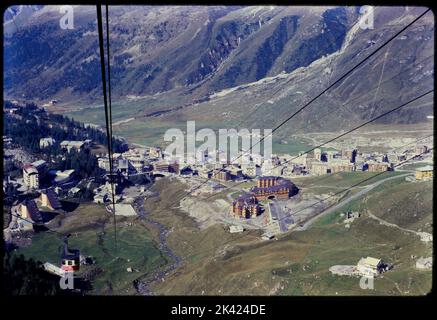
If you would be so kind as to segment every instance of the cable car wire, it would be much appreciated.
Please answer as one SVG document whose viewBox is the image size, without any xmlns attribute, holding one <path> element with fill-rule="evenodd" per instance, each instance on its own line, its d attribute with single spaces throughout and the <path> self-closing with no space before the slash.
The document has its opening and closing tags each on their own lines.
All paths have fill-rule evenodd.
<svg viewBox="0 0 437 320">
<path fill-rule="evenodd" d="M 350 133 L 363 127 L 368 124 L 377 120 L 408 105 L 413 102 L 418 100 L 427 95 L 435 91 L 432 89 L 412 99 L 407 102 L 373 118 L 335 137 L 316 146 L 311 148 L 303 153 L 288 160 L 281 164 L 280 165 L 285 164 L 302 156 L 303 155 L 334 141 Z M 225 191 L 234 188 L 239 185 L 246 182 L 243 181 L 231 187 L 228 187 L 222 191 Z M 214 196 L 213 194 L 205 199 L 206 200 Z M 271 168 L 273 169 L 278 167 L 278 165 Z M 180 199 L 182 200 L 184 198 L 184 197 Z"/>
<path fill-rule="evenodd" d="M 264 141 L 266 137 L 270 136 L 281 127 L 293 118 L 310 105 L 329 90 L 338 84 L 359 67 L 365 62 L 386 46 L 393 40 L 401 34 L 412 25 L 420 19 L 430 11 L 430 8 L 425 11 L 392 36 L 370 54 L 364 58 L 350 69 L 317 95 L 314 97 L 291 115 L 284 120 L 278 125 L 273 129 L 269 135 L 262 138 L 253 145 L 251 145 L 250 152 L 253 147 Z M 190 191 L 187 195 L 191 194 L 192 192 L 196 190 L 206 183 L 219 173 L 223 171 L 226 168 L 222 168 L 204 183 L 200 185 L 197 189 Z M 236 160 L 242 157 L 243 153 L 235 159 Z M 181 200 L 186 197 L 185 195 Z"/>
<path fill-rule="evenodd" d="M 106 78 L 105 61 L 104 46 L 103 29 L 102 16 L 101 5 L 96 5 L 97 10 L 98 32 L 99 37 L 100 59 L 102 78 L 102 85 L 104 101 L 105 115 L 106 128 L 108 149 L 108 153 L 110 172 L 111 193 L 112 197 L 112 208 L 114 219 L 114 240 L 115 250 L 117 250 L 116 218 L 115 205 L 115 201 L 114 178 L 115 173 L 113 167 L 112 133 L 112 122 L 110 118 L 112 115 L 110 108 L 111 106 L 111 102 L 109 98 L 109 106 L 108 104 L 107 85 Z M 108 6 L 106 6 L 106 17 L 107 31 L 109 30 L 108 21 Z M 108 53 L 108 57 L 109 59 L 109 35 L 107 32 L 106 36 Z M 108 59 L 108 77 L 110 72 L 110 64 Z M 110 82 L 109 84 L 109 91 L 110 93 Z M 110 80 L 109 76 L 108 81 Z"/>
<path fill-rule="evenodd" d="M 343 190 L 337 192 L 331 195 L 324 199 L 322 199 L 315 203 L 292 213 L 295 214 L 301 212 L 318 204 L 327 200 L 328 199 L 340 194 L 348 191 L 362 184 L 363 183 L 373 179 L 374 178 L 390 171 L 382 171 L 363 180 L 362 180 L 355 184 Z M 394 168 L 403 165 L 408 162 L 415 159 L 415 158 L 433 150 L 433 148 L 431 148 L 425 152 L 423 152 L 399 163 L 396 165 L 392 167 Z M 276 221 L 280 221 L 284 219 L 289 217 L 290 216 L 286 216 L 279 219 Z"/>
<path fill-rule="evenodd" d="M 380 172 L 376 174 L 369 178 L 367 178 L 351 186 L 346 189 L 339 192 L 337 193 L 340 193 L 348 191 L 348 190 L 353 188 L 382 174 L 388 172 L 386 171 L 382 172 Z M 189 259 L 192 257 L 197 256 L 200 254 L 208 253 L 217 250 L 216 248 L 211 248 L 213 249 L 209 249 L 195 252 L 185 258 L 185 259 Z M 223 242 L 222 245 L 228 244 L 241 239 L 245 238 L 248 234 L 242 234 L 241 236 L 231 239 L 228 241 Z M 394 167 L 397 167 L 406 163 L 407 163 L 412 160 L 416 157 L 424 154 L 426 152 L 423 152 L 402 162 L 398 164 Z M 413 142 L 412 142 L 395 149 L 399 149 L 422 140 L 431 136 L 427 136 L 419 139 Z M 329 198 L 320 201 L 305 208 L 303 209 L 307 209 L 318 204 L 320 202 L 322 202 Z M 313 216 L 309 218 L 312 219 L 316 216 Z M 281 221 L 283 218 L 280 219 L 275 221 Z M 286 232 L 292 231 L 294 229 L 291 229 Z M 305 223 L 305 221 L 301 221 L 300 223 Z M 433 150 L 432 148 L 427 151 L 429 151 Z M 288 219 L 289 216 L 284 217 Z M 294 213 L 296 213 L 301 211 L 297 211 Z M 317 215 L 319 215 L 323 212 L 321 212 Z"/>
</svg>

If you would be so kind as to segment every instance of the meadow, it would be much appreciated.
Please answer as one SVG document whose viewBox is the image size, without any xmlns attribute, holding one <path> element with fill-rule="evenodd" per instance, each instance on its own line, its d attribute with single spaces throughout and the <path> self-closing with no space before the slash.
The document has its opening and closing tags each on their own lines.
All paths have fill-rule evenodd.
<svg viewBox="0 0 437 320">
<path fill-rule="evenodd" d="M 50 222 L 49 227 L 64 235 L 70 233 L 69 246 L 80 250 L 82 255 L 91 256 L 97 264 L 81 267 L 78 275 L 93 271 L 97 273 L 93 282 L 94 289 L 90 294 L 135 294 L 132 282 L 136 279 L 149 274 L 167 264 L 167 258 L 161 254 L 151 232 L 146 224 L 132 218 L 117 217 L 117 247 L 115 247 L 113 221 L 102 205 L 88 204 L 81 204 L 75 211 L 58 216 Z M 60 250 L 63 244 L 61 235 L 49 232 L 42 232 L 35 235 L 30 246 L 20 249 L 16 252 L 43 262 L 50 262 L 56 265 L 60 266 Z M 132 268 L 133 272 L 127 272 L 127 268 Z"/>
</svg>

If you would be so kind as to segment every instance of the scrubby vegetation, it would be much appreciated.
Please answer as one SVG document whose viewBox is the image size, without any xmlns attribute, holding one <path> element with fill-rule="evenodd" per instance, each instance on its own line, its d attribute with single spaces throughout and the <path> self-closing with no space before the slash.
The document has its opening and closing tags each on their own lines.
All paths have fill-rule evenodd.
<svg viewBox="0 0 437 320">
<path fill-rule="evenodd" d="M 59 285 L 59 278 L 52 276 L 43 270 L 40 262 L 36 261 L 33 259 L 27 259 L 22 255 L 16 255 L 8 253 L 5 253 L 3 260 L 3 267 L 4 295 L 55 295 L 68 294 L 68 291 L 62 290 Z"/>
</svg>

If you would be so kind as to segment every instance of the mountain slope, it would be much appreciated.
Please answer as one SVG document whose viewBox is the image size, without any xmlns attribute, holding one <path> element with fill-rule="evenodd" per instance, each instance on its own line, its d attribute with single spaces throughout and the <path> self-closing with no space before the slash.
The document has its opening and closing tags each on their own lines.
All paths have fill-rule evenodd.
<svg viewBox="0 0 437 320">
<path fill-rule="evenodd" d="M 277 74 L 283 70 L 290 72 L 338 49 L 343 41 L 346 30 L 357 15 L 355 8 L 263 7 L 134 7 L 115 7 L 110 8 L 111 61 L 115 96 L 150 94 L 181 87 L 190 87 L 208 79 L 202 92 L 214 91 L 258 80 L 266 76 Z M 75 30 L 64 30 L 59 27 L 60 12 L 57 6 L 49 6 L 31 15 L 13 34 L 6 37 L 4 46 L 5 54 L 5 92 L 12 94 L 47 99 L 67 89 L 76 95 L 97 95 L 100 89 L 99 74 L 99 62 L 95 8 L 88 6 L 74 7 Z"/>
<path fill-rule="evenodd" d="M 146 7 L 110 7 L 111 69 L 114 100 L 123 101 L 115 113 L 118 120 L 129 119 L 120 128 L 120 134 L 138 135 L 150 122 L 172 124 L 187 120 L 197 120 L 206 126 L 219 122 L 223 127 L 239 125 L 257 128 L 272 128 L 295 111 L 387 40 L 426 9 L 418 7 L 376 7 L 374 29 L 361 29 L 358 24 L 359 7 L 276 7 L 272 6 L 252 7 Z M 49 6 L 37 11 L 11 36 L 5 38 L 5 75 L 4 89 L 6 96 L 44 101 L 54 97 L 73 107 L 81 99 L 81 105 L 101 103 L 101 86 L 95 10 L 92 6 L 75 6 L 75 30 L 63 30 L 58 26 L 60 15 L 56 6 Z M 345 129 L 399 105 L 433 87 L 434 17 L 429 13 L 335 87 L 294 118 L 292 122 L 276 133 L 285 136 L 300 131 Z M 380 123 L 417 123 L 425 121 L 427 116 L 433 113 L 432 95 L 409 107 L 381 119 Z M 95 109 L 85 107 L 73 116 L 88 118 Z"/>
</svg>

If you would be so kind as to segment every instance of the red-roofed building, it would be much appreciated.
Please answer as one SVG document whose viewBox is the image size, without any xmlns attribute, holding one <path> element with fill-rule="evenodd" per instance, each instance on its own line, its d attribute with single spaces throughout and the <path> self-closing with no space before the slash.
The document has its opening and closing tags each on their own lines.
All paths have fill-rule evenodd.
<svg viewBox="0 0 437 320">
<path fill-rule="evenodd" d="M 255 217 L 261 213 L 261 209 L 255 196 L 248 194 L 240 196 L 237 200 L 233 201 L 232 210 L 233 214 L 238 217 L 247 218 Z"/>
<path fill-rule="evenodd" d="M 250 189 L 258 201 L 266 200 L 270 198 L 287 199 L 292 196 L 296 194 L 298 190 L 296 186 L 290 181 L 286 179 L 280 177 L 270 176 L 260 177 L 257 182 L 257 186 Z"/>
</svg>

